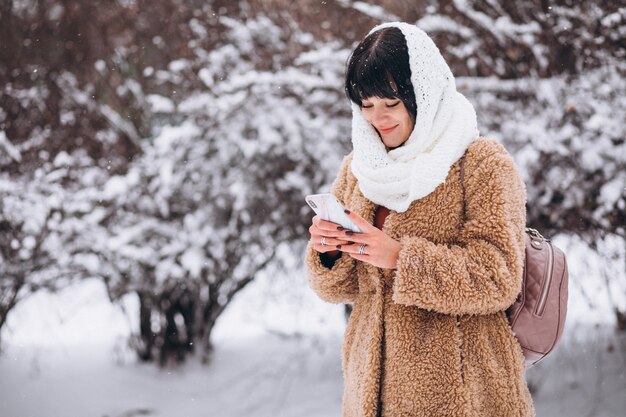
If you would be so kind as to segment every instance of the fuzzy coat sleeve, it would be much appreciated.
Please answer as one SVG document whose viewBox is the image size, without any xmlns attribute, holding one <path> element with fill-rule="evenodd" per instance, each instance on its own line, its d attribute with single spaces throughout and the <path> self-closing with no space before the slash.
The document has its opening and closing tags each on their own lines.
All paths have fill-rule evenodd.
<svg viewBox="0 0 626 417">
<path fill-rule="evenodd" d="M 356 260 L 351 257 L 344 254 L 335 261 L 331 268 L 326 267 L 322 262 L 319 252 L 315 250 L 309 241 L 306 249 L 305 262 L 308 272 L 308 278 L 310 285 L 320 298 L 328 302 L 335 303 L 353 303 L 358 293 L 358 282 L 356 270 Z M 351 153 L 344 158 L 337 176 L 331 188 L 331 193 L 345 206 L 346 197 L 348 193 L 347 175 L 350 168 Z"/>
<path fill-rule="evenodd" d="M 393 299 L 396 303 L 416 306 L 446 314 L 490 314 L 506 309 L 514 302 L 521 289 L 525 251 L 524 234 L 526 215 L 526 193 L 523 181 L 507 151 L 497 142 L 482 140 L 469 150 L 465 163 L 465 195 L 466 219 L 456 245 L 436 244 L 421 237 L 406 237 L 401 239 L 402 245 L 395 274 Z"/>
</svg>

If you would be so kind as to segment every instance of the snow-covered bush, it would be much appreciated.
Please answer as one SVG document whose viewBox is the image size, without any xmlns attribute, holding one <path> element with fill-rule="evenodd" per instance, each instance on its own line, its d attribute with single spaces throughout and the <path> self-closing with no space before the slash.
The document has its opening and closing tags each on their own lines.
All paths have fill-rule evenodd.
<svg viewBox="0 0 626 417">
<path fill-rule="evenodd" d="M 626 109 L 626 64 L 605 66 L 581 75 L 553 77 L 549 79 L 523 79 L 511 81 L 481 80 L 460 80 L 477 108 L 485 135 L 502 140 L 513 153 L 518 164 L 524 173 L 528 192 L 528 218 L 531 225 L 546 229 L 551 234 L 562 232 L 577 233 L 589 242 L 602 238 L 607 234 L 616 234 L 626 239 L 626 127 L 620 114 Z"/>
<path fill-rule="evenodd" d="M 441 1 L 429 1 L 416 24 L 431 34 L 445 54 L 456 75 L 514 79 L 531 76 L 546 78 L 565 73 L 576 74 L 605 65 L 608 60 L 617 58 L 623 60 L 626 56 L 623 44 L 625 36 L 626 9 L 620 2 L 600 1 L 583 2 L 568 0 L 543 1 L 539 0 L 512 1 L 500 0 L 463 0 Z"/>
<path fill-rule="evenodd" d="M 304 195 L 329 187 L 330 176 L 346 152 L 348 118 L 331 123 L 330 115 L 341 112 L 341 75 L 347 52 L 335 42 L 316 44 L 311 36 L 292 27 L 291 39 L 287 39 L 274 21 L 260 16 L 243 22 L 221 17 L 222 41 L 209 51 L 200 46 L 211 29 L 195 19 L 190 22 L 198 38 L 192 39 L 194 58 L 171 62 L 155 76 L 168 81 L 177 92 L 173 98 L 155 94 L 149 97 L 155 115 L 156 135 L 143 142 L 141 155 L 133 160 L 125 174 L 111 177 L 102 190 L 103 204 L 111 214 L 105 219 L 110 233 L 107 249 L 124 272 L 107 281 L 113 299 L 129 292 L 138 292 L 142 311 L 142 324 L 135 345 L 145 360 L 158 355 L 162 363 L 171 355 L 179 358 L 199 344 L 204 354 L 210 351 L 210 335 L 215 322 L 235 295 L 266 267 L 287 272 L 294 266 L 283 261 L 294 259 L 278 255 L 285 248 L 299 254 L 311 214 L 304 202 Z M 298 46 L 295 51 L 290 43 L 295 40 Z"/>
<path fill-rule="evenodd" d="M 350 150 L 350 113 L 341 85 L 345 61 L 354 43 L 382 18 L 413 21 L 432 35 L 458 78 L 459 89 L 476 105 L 482 134 L 504 141 L 524 173 L 529 195 L 529 223 L 553 235 L 559 232 L 578 233 L 589 242 L 610 233 L 624 238 L 625 146 L 623 116 L 625 111 L 624 48 L 626 9 L 615 2 L 432 0 L 413 5 L 403 2 L 249 0 L 198 2 L 154 0 L 148 8 L 133 0 L 111 4 L 105 9 L 91 3 L 45 0 L 37 2 L 4 2 L 0 9 L 0 242 L 2 257 L 0 281 L 0 326 L 14 302 L 38 288 L 59 288 L 70 277 L 99 276 L 105 281 L 112 301 L 128 293 L 139 294 L 141 324 L 133 344 L 144 359 L 183 358 L 195 345 L 208 354 L 212 327 L 234 296 L 261 272 L 289 275 L 304 246 L 311 214 L 302 199 L 307 193 L 327 191 L 341 159 Z"/>
<path fill-rule="evenodd" d="M 78 150 L 71 155 L 61 151 L 52 162 L 46 163 L 31 175 L 11 176 L 4 173 L 0 174 L 0 331 L 10 311 L 21 300 L 39 290 L 55 291 L 66 286 L 76 279 L 101 275 L 99 256 L 91 246 L 92 237 L 90 228 L 94 196 L 89 194 L 106 176 L 83 151 Z"/>
</svg>

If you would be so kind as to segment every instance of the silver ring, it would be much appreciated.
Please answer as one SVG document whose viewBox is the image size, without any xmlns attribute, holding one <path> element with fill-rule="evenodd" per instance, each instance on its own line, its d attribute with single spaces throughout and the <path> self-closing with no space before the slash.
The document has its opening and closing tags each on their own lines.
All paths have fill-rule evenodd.
<svg viewBox="0 0 626 417">
<path fill-rule="evenodd" d="M 359 246 L 359 249 L 358 254 L 364 254 L 365 246 L 364 244 L 363 244 Z"/>
<path fill-rule="evenodd" d="M 326 238 L 327 237 L 322 237 L 321 240 L 321 245 L 324 246 L 327 244 L 325 242 Z"/>
</svg>

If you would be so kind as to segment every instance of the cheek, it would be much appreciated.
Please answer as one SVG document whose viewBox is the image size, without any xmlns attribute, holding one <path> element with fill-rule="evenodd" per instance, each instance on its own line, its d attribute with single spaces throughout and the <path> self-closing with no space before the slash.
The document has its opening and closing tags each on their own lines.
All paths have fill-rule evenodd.
<svg viewBox="0 0 626 417">
<path fill-rule="evenodd" d="M 404 118 L 404 122 L 408 127 L 410 129 L 412 129 L 413 125 L 413 122 L 409 114 L 407 114 L 409 113 L 405 114 L 403 120 Z"/>
<path fill-rule="evenodd" d="M 413 123 L 411 119 L 410 118 L 406 118 L 403 120 L 404 130 L 404 135 L 408 137 L 413 130 Z"/>
</svg>

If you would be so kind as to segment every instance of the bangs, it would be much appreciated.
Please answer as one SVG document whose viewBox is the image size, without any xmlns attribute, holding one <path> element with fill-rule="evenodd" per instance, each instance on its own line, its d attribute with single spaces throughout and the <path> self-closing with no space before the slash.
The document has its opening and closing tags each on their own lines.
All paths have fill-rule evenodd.
<svg viewBox="0 0 626 417">
<path fill-rule="evenodd" d="M 390 99 L 399 97 L 399 92 L 393 88 L 397 83 L 391 73 L 381 60 L 372 57 L 362 56 L 360 60 L 356 61 L 347 76 L 346 88 L 346 92 L 350 100 L 361 106 L 363 100 L 369 97 L 376 97 Z"/>
</svg>

